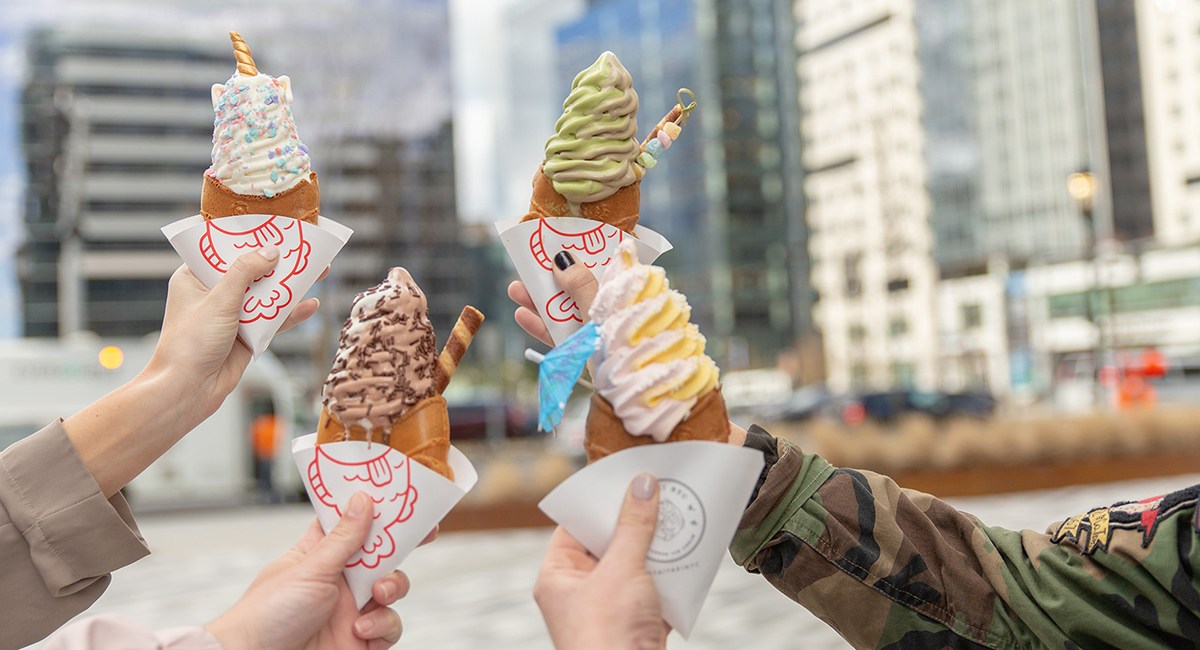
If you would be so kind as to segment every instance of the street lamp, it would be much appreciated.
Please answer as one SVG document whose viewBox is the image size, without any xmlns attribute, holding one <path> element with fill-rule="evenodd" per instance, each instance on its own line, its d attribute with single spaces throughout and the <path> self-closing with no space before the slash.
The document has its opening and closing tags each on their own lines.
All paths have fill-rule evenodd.
<svg viewBox="0 0 1200 650">
<path fill-rule="evenodd" d="M 1094 201 L 1097 190 L 1097 179 L 1095 174 L 1085 169 L 1070 174 L 1067 179 L 1067 192 L 1076 203 L 1084 220 L 1085 232 L 1085 253 L 1093 274 L 1091 289 L 1084 294 L 1086 314 L 1089 322 L 1097 333 L 1097 344 L 1092 348 L 1094 393 L 1097 404 L 1102 404 L 1104 395 L 1103 388 L 1100 384 L 1100 373 L 1104 360 L 1105 337 L 1103 328 L 1098 321 L 1096 310 L 1093 304 L 1093 296 L 1098 294 L 1102 277 L 1098 266 L 1097 241 L 1094 219 Z M 1111 319 L 1111 312 L 1105 315 Z"/>
<path fill-rule="evenodd" d="M 1084 170 L 1070 174 L 1067 179 L 1067 189 L 1069 194 L 1079 205 L 1090 227 L 1092 218 L 1093 202 L 1096 190 L 1096 177 L 1092 172 Z"/>
</svg>

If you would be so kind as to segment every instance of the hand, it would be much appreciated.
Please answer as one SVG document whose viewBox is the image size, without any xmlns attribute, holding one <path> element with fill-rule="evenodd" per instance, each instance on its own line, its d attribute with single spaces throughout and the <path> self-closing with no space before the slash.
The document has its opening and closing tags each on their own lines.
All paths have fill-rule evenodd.
<svg viewBox="0 0 1200 650">
<path fill-rule="evenodd" d="M 210 291 L 185 265 L 179 267 L 170 279 L 162 332 L 154 353 L 145 373 L 165 373 L 190 382 L 191 394 L 197 397 L 205 418 L 215 411 L 236 386 L 252 356 L 250 350 L 236 338 L 244 293 L 252 282 L 273 270 L 279 259 L 279 251 L 273 247 L 240 256 Z M 299 303 L 278 330 L 283 332 L 312 316 L 320 304 L 314 297 Z"/>
<path fill-rule="evenodd" d="M 669 628 L 662 620 L 661 607 L 653 581 L 646 569 L 646 558 L 657 524 L 659 500 L 657 479 L 649 474 L 641 474 L 635 478 L 627 492 L 613 538 L 603 557 L 598 560 L 561 527 L 554 532 L 534 588 L 534 596 L 547 625 L 554 646 L 559 650 L 585 650 L 615 648 L 658 650 L 664 647 Z"/>
<path fill-rule="evenodd" d="M 555 258 L 555 267 L 553 274 L 556 282 L 571 298 L 575 300 L 584 319 L 588 319 L 588 310 L 598 289 L 598 281 L 584 265 L 577 264 L 569 252 L 562 251 Z M 514 281 L 508 286 L 507 294 L 518 306 L 513 316 L 517 324 L 531 336 L 550 346 L 554 345 L 526 287 L 521 281 Z"/>
<path fill-rule="evenodd" d="M 298 648 L 368 649 L 375 650 L 390 647 L 399 640 L 402 630 L 400 616 L 386 607 L 406 595 L 410 585 L 406 575 L 398 571 L 379 579 L 372 587 L 372 599 L 360 613 L 342 574 L 346 561 L 359 549 L 369 533 L 373 516 L 372 500 L 362 493 L 356 493 L 349 502 L 344 517 L 326 537 L 316 519 L 297 544 L 259 574 L 243 596 L 231 609 L 208 625 L 207 629 L 228 650 L 280 650 Z M 434 529 L 422 544 L 437 536 Z"/>
<path fill-rule="evenodd" d="M 251 352 L 236 339 L 242 298 L 251 282 L 274 269 L 280 255 L 274 248 L 241 255 L 210 292 L 184 265 L 171 276 L 161 336 L 149 363 L 134 379 L 66 419 L 63 426 L 76 451 L 106 497 L 111 497 L 205 419 L 213 414 L 238 383 L 251 358 Z M 315 298 L 299 303 L 281 327 L 282 332 L 310 317 L 319 305 Z"/>
</svg>

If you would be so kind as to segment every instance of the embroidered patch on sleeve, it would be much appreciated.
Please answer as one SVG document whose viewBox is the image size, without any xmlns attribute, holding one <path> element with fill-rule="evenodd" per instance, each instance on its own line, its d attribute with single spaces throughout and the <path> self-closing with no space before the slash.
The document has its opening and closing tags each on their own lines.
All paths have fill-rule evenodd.
<svg viewBox="0 0 1200 650">
<path fill-rule="evenodd" d="M 1195 506 L 1200 493 L 1200 484 L 1174 492 L 1137 501 L 1120 502 L 1109 507 L 1093 509 L 1084 514 L 1069 518 L 1060 525 L 1052 537 L 1054 543 L 1071 543 L 1087 556 L 1098 550 L 1107 550 L 1113 533 L 1117 529 L 1137 530 L 1142 532 L 1142 548 L 1149 546 L 1160 522 L 1184 509 Z M 1192 522 L 1200 531 L 1200 513 Z"/>
</svg>

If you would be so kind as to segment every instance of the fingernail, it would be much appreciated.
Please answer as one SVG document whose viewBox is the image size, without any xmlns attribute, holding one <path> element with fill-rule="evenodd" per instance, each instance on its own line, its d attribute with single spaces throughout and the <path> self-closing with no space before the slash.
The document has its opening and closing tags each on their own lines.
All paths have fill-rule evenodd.
<svg viewBox="0 0 1200 650">
<path fill-rule="evenodd" d="M 274 260 L 278 258 L 279 252 L 277 248 L 273 247 L 264 247 L 258 251 L 258 254 L 267 260 Z"/>
<path fill-rule="evenodd" d="M 554 260 L 557 267 L 561 270 L 566 270 L 567 268 L 575 263 L 572 255 L 566 251 L 561 251 L 555 256 Z"/>
<path fill-rule="evenodd" d="M 388 601 L 392 600 L 395 589 L 390 583 L 384 582 L 380 587 L 382 594 L 384 600 Z"/>
<path fill-rule="evenodd" d="M 374 629 L 375 625 L 373 621 L 369 619 L 361 619 L 355 623 L 355 629 L 357 634 L 361 637 L 371 633 Z"/>
<path fill-rule="evenodd" d="M 348 505 L 347 512 L 347 516 L 354 517 L 362 516 L 365 512 L 366 508 L 366 495 L 360 492 L 353 495 Z"/>
<path fill-rule="evenodd" d="M 656 477 L 648 473 L 643 473 L 634 478 L 632 492 L 634 498 L 640 500 L 648 500 L 652 498 L 657 489 L 657 481 Z"/>
</svg>

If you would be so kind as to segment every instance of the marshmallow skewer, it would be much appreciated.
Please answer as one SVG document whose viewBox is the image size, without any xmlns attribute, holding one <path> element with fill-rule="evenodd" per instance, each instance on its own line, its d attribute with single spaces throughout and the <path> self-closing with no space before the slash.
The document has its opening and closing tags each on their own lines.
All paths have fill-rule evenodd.
<svg viewBox="0 0 1200 650">
<path fill-rule="evenodd" d="M 681 134 L 682 128 L 687 122 L 689 115 L 696 107 L 695 95 L 690 90 L 681 88 L 677 93 L 677 102 L 672 108 L 655 126 L 641 143 L 641 152 L 636 160 L 638 164 L 635 168 L 635 174 L 641 175 L 656 166 L 658 157 L 662 155 Z M 685 93 L 691 97 L 692 101 L 686 104 L 683 96 Z"/>
<path fill-rule="evenodd" d="M 434 377 L 435 389 L 438 394 L 443 393 L 458 365 L 484 320 L 484 315 L 475 308 L 469 305 L 464 307 L 448 338 L 445 346 L 438 359 Z"/>
</svg>

